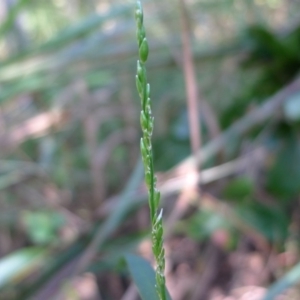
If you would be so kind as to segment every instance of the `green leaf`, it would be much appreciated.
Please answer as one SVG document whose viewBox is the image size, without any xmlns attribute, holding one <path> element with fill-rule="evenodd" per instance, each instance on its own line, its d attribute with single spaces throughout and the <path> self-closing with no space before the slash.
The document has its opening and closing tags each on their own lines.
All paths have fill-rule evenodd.
<svg viewBox="0 0 300 300">
<path fill-rule="evenodd" d="M 246 205 L 241 206 L 236 208 L 236 212 L 243 221 L 251 226 L 257 230 L 269 240 L 275 242 L 281 242 L 287 238 L 288 234 L 288 229 L 289 221 L 287 216 L 284 210 L 277 207 L 271 207 L 261 204 L 257 202 L 253 202 Z"/>
<path fill-rule="evenodd" d="M 296 284 L 300 281 L 300 263 L 299 263 L 295 266 L 289 271 L 280 279 L 271 286 L 268 291 L 263 300 L 272 300 L 276 297 L 283 293 L 286 289 Z"/>
<path fill-rule="evenodd" d="M 300 161 L 300 144 L 297 137 L 297 133 L 289 133 L 288 131 L 284 134 L 288 137 L 285 138 L 285 142 L 282 147 L 277 156 L 267 175 L 267 187 L 275 196 L 280 197 L 284 200 L 289 200 L 298 195 L 300 191 L 300 167 L 299 169 Z"/>
<path fill-rule="evenodd" d="M 254 184 L 250 178 L 243 176 L 238 178 L 234 179 L 228 183 L 223 192 L 225 198 L 231 200 L 239 202 L 241 202 L 246 199 L 252 196 L 254 192 L 255 186 L 254 188 Z"/>
<path fill-rule="evenodd" d="M 32 241 L 36 244 L 40 244 L 41 245 L 59 241 L 58 234 L 58 230 L 63 226 L 65 221 L 63 216 L 59 213 L 50 211 L 25 211 L 22 213 L 22 217 L 25 226 L 25 230 L 29 236 Z"/>
<path fill-rule="evenodd" d="M 145 300 L 159 300 L 155 287 L 156 282 L 155 281 L 155 274 L 153 269 L 150 264 L 146 260 L 141 257 L 131 254 L 126 254 L 124 257 L 128 267 L 129 271 L 142 299 Z M 167 300 L 172 300 L 169 294 L 167 291 Z"/>
<path fill-rule="evenodd" d="M 190 237 L 198 241 L 201 241 L 205 239 L 210 237 L 213 233 L 220 229 L 226 229 L 226 230 L 230 229 L 229 222 L 224 217 L 217 213 L 213 211 L 203 209 L 196 214 L 188 220 L 186 225 L 184 225 L 185 229 Z"/>
<path fill-rule="evenodd" d="M 1 288 L 12 281 L 16 279 L 20 280 L 27 277 L 29 273 L 30 273 L 39 268 L 40 264 L 44 260 L 46 255 L 46 251 L 41 248 L 27 248 L 15 252 L 5 257 L 0 260 L 0 288 Z"/>
</svg>

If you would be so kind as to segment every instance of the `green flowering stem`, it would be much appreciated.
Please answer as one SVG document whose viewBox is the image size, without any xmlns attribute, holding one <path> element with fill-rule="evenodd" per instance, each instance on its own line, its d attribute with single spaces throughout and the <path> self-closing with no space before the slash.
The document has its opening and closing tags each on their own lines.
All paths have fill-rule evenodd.
<svg viewBox="0 0 300 300">
<path fill-rule="evenodd" d="M 166 300 L 165 275 L 164 277 L 165 263 L 165 252 L 163 246 L 163 236 L 162 209 L 159 213 L 160 193 L 156 187 L 156 177 L 154 176 L 153 157 L 151 137 L 153 131 L 154 119 L 151 112 L 150 86 L 147 82 L 147 78 L 145 64 L 147 60 L 149 52 L 149 48 L 143 23 L 143 11 L 140 1 L 137 1 L 135 14 L 137 29 L 137 37 L 139 53 L 139 59 L 137 63 L 136 87 L 141 101 L 141 108 L 140 121 L 143 134 L 140 143 L 141 152 L 145 171 L 145 180 L 148 190 L 148 199 L 150 211 L 151 225 L 152 250 L 155 258 L 156 264 L 155 274 L 156 278 L 156 290 L 160 300 Z"/>
</svg>

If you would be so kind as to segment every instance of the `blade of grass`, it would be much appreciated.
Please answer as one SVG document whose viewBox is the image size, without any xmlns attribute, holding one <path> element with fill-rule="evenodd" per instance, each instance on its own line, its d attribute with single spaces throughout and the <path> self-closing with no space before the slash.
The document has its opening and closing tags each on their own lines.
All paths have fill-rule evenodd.
<svg viewBox="0 0 300 300">
<path fill-rule="evenodd" d="M 37 270 L 41 264 L 47 257 L 47 253 L 45 249 L 39 248 L 25 248 L 27 249 L 22 249 L 12 253 L 7 256 L 3 257 L 0 261 L 0 289 L 6 285 L 10 283 L 16 282 L 16 280 L 19 282 L 35 270 Z"/>
<path fill-rule="evenodd" d="M 74 275 L 78 274 L 84 271 L 99 250 L 99 249 L 105 241 L 116 229 L 129 211 L 132 207 L 133 201 L 133 193 L 137 188 L 141 182 L 143 177 L 143 169 L 141 159 L 139 159 L 129 181 L 119 199 L 118 203 L 112 213 L 96 233 L 94 237 L 82 255 L 78 262 Z"/>
<path fill-rule="evenodd" d="M 276 297 L 282 294 L 285 290 L 294 285 L 295 285 L 300 282 L 300 263 L 299 263 L 295 266 L 289 271 L 281 278 L 272 285 L 267 292 L 268 293 L 264 296 L 263 300 L 272 300 L 276 299 Z"/>
<path fill-rule="evenodd" d="M 124 257 L 128 268 L 132 278 L 138 289 L 140 295 L 143 300 L 159 300 L 155 287 L 155 273 L 149 262 L 142 258 L 142 257 L 131 254 L 126 254 Z M 169 293 L 167 292 L 166 300 L 171 300 Z"/>
</svg>

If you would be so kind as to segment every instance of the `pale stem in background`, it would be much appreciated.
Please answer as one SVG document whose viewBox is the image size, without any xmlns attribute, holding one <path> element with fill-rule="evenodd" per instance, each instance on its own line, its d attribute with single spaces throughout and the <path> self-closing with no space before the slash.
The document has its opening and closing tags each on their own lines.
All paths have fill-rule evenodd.
<svg viewBox="0 0 300 300">
<path fill-rule="evenodd" d="M 195 71 L 194 67 L 193 56 L 191 48 L 190 33 L 188 21 L 188 16 L 184 0 L 179 0 L 180 13 L 181 17 L 181 25 L 182 51 L 183 59 L 182 61 L 183 65 L 186 88 L 187 101 L 188 111 L 188 115 L 190 131 L 192 152 L 194 156 L 199 151 L 201 147 L 201 134 L 199 118 L 198 102 L 199 100 L 198 90 Z"/>
</svg>

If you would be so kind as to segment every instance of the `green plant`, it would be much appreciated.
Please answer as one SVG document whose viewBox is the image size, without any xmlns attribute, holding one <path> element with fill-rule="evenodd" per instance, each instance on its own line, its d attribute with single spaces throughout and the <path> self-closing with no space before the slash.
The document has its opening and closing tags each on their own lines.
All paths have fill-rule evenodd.
<svg viewBox="0 0 300 300">
<path fill-rule="evenodd" d="M 155 278 L 156 276 L 156 290 L 159 297 L 162 300 L 166 300 L 165 275 L 164 277 L 165 262 L 163 242 L 163 238 L 162 209 L 159 213 L 160 192 L 156 189 L 156 177 L 154 176 L 153 155 L 151 138 L 153 130 L 154 120 L 151 111 L 150 86 L 147 82 L 147 78 L 145 64 L 147 60 L 149 51 L 148 43 L 146 37 L 145 29 L 143 23 L 143 12 L 141 2 L 137 1 L 135 14 L 137 29 L 137 36 L 139 55 L 139 59 L 137 62 L 137 67 L 136 84 L 140 99 L 142 108 L 140 116 L 141 126 L 143 134 L 140 144 L 145 173 L 145 181 L 148 188 L 148 199 L 150 210 L 150 215 L 152 228 L 151 232 L 152 244 L 152 249 L 156 263 Z"/>
</svg>

